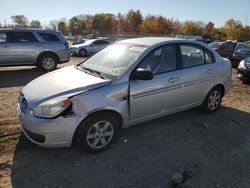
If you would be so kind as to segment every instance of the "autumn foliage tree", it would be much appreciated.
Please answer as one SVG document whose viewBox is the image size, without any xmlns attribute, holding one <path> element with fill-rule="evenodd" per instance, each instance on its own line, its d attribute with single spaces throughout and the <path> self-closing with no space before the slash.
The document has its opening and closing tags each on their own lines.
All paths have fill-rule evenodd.
<svg viewBox="0 0 250 188">
<path fill-rule="evenodd" d="M 127 15 L 125 16 L 124 31 L 130 34 L 139 34 L 141 29 L 141 25 L 143 20 L 142 14 L 141 14 L 140 10 L 133 11 L 135 10 L 130 9 Z"/>
<path fill-rule="evenodd" d="M 96 31 L 103 35 L 112 35 L 117 34 L 132 35 L 155 36 L 169 36 L 174 37 L 177 35 L 199 35 L 206 39 L 217 40 L 235 40 L 246 41 L 250 40 L 250 26 L 243 26 L 240 20 L 231 19 L 227 20 L 223 26 L 216 28 L 213 22 L 204 23 L 200 21 L 196 21 L 188 20 L 184 22 L 181 22 L 172 18 L 167 18 L 161 15 L 148 15 L 143 17 L 140 10 L 134 10 L 130 9 L 126 14 L 118 13 L 116 16 L 109 13 L 103 13 L 92 15 L 81 15 L 70 18 L 68 22 L 66 20 L 51 20 L 49 23 L 49 28 L 62 31 L 65 34 L 71 33 L 74 35 L 80 36 L 87 35 Z M 0 23 L 0 27 L 41 27 L 39 20 L 32 20 L 29 25 L 28 18 L 23 15 L 15 15 L 11 17 L 13 24 L 6 24 L 4 25 Z M 59 24 L 62 22 L 66 24 Z"/>
</svg>

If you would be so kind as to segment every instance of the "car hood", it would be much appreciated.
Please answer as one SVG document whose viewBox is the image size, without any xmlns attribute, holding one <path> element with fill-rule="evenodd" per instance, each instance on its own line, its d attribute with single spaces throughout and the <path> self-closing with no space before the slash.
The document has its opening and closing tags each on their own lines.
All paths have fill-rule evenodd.
<svg viewBox="0 0 250 188">
<path fill-rule="evenodd" d="M 28 107 L 31 109 L 43 102 L 56 98 L 65 97 L 70 97 L 75 95 L 81 93 L 102 87 L 110 84 L 112 80 L 105 80 L 101 78 L 90 75 L 77 69 L 73 66 L 69 66 L 52 72 L 39 77 L 28 84 L 23 88 L 22 93 L 27 101 L 28 103 Z"/>
</svg>

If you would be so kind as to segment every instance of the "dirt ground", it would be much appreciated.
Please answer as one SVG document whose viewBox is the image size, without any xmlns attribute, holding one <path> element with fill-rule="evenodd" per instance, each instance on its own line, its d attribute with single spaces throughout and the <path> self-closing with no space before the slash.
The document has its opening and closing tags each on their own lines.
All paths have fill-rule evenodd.
<svg viewBox="0 0 250 188">
<path fill-rule="evenodd" d="M 185 172 L 185 181 L 182 187 L 216 187 L 235 188 L 250 187 L 250 89 L 250 85 L 243 85 L 236 77 L 236 71 L 233 69 L 233 84 L 231 90 L 223 99 L 222 107 L 214 114 L 206 115 L 195 109 L 190 110 L 128 128 L 122 131 L 120 137 L 114 145 L 105 152 L 95 155 L 88 154 L 76 147 L 60 149 L 47 149 L 41 148 L 31 143 L 21 134 L 18 117 L 16 112 L 18 95 L 23 86 L 33 79 L 42 74 L 33 67 L 9 67 L 0 69 L 0 187 L 28 188 L 39 187 L 139 187 L 145 188 L 149 187 L 160 188 L 172 187 L 171 180 L 173 174 Z M 76 57 L 71 60 L 70 64 L 76 64 L 82 60 Z"/>
</svg>

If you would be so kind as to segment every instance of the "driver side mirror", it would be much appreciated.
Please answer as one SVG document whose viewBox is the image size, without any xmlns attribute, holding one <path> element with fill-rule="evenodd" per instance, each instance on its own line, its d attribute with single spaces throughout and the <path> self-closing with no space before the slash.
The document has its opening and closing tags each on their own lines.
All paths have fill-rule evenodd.
<svg viewBox="0 0 250 188">
<path fill-rule="evenodd" d="M 134 72 L 133 77 L 134 79 L 143 80 L 150 80 L 154 77 L 153 76 L 152 72 L 146 69 L 140 68 L 139 68 Z"/>
<path fill-rule="evenodd" d="M 91 42 L 90 46 L 94 46 L 93 42 L 92 44 Z"/>
</svg>

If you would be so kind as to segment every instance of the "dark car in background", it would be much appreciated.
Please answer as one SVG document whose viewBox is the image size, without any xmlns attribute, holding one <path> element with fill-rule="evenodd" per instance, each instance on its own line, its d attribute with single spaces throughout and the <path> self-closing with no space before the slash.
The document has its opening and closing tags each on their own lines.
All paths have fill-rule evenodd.
<svg viewBox="0 0 250 188">
<path fill-rule="evenodd" d="M 51 71 L 57 68 L 57 64 L 67 62 L 70 60 L 69 49 L 68 43 L 65 39 L 61 33 L 53 30 L 34 29 L 28 28 L 25 29 L 13 28 L 5 29 L 0 29 L 0 66 L 14 66 L 33 65 L 44 71 Z"/>
<path fill-rule="evenodd" d="M 249 83 L 250 81 L 250 55 L 249 57 L 245 59 L 240 62 L 237 70 L 237 77 L 241 80 L 242 80 L 243 83 Z"/>
<path fill-rule="evenodd" d="M 237 42 L 229 41 L 225 41 L 227 42 L 213 42 L 209 44 L 208 45 L 216 51 L 223 57 L 231 58 L 233 55 L 233 53 L 237 44 Z"/>
</svg>

